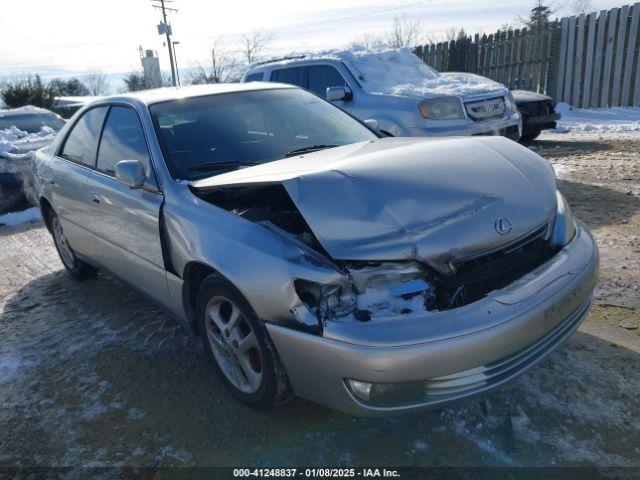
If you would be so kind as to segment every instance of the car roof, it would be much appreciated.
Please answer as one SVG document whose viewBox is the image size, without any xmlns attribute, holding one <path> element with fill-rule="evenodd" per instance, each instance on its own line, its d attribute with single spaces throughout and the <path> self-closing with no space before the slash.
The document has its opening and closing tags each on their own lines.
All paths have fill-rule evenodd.
<svg viewBox="0 0 640 480">
<path fill-rule="evenodd" d="M 116 102 L 120 100 L 133 100 L 148 105 L 161 102 L 186 98 L 246 91 L 264 90 L 288 88 L 298 88 L 292 85 L 266 82 L 252 82 L 250 83 L 227 83 L 173 87 L 166 87 L 103 97 L 95 103 L 110 102 Z"/>
<path fill-rule="evenodd" d="M 259 62 L 252 64 L 247 68 L 246 73 L 250 73 L 270 70 L 277 67 L 291 66 L 295 66 L 316 63 L 343 63 L 341 59 L 328 55 L 324 56 L 320 55 L 313 56 L 309 55 L 291 55 L 293 56 L 281 57 Z"/>
</svg>

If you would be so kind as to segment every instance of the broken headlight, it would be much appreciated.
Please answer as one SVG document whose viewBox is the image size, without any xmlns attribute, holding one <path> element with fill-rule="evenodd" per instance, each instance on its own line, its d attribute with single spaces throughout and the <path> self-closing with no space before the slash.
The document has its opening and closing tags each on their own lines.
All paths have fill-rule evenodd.
<svg viewBox="0 0 640 480">
<path fill-rule="evenodd" d="M 569 243 L 572 239 L 575 233 L 575 226 L 572 213 L 568 203 L 562 194 L 556 190 L 557 204 L 557 209 L 550 242 L 552 246 L 557 246 L 562 247 Z"/>
<path fill-rule="evenodd" d="M 301 301 L 319 318 L 324 319 L 334 317 L 342 317 L 354 312 L 356 308 L 357 304 L 355 292 L 351 283 L 346 282 L 334 285 L 321 284 L 303 279 L 295 279 L 294 286 L 297 294 Z"/>
<path fill-rule="evenodd" d="M 444 120 L 463 119 L 464 115 L 461 104 L 458 98 L 454 97 L 440 97 L 442 98 L 427 99 L 420 102 L 418 108 L 422 117 L 434 120 Z"/>
</svg>

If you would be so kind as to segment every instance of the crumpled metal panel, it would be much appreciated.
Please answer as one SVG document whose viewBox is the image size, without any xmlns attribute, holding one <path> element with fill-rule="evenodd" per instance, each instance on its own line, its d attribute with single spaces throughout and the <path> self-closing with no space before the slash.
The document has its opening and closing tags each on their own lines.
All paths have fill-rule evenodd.
<svg viewBox="0 0 640 480">
<path fill-rule="evenodd" d="M 422 260 L 445 273 L 450 271 L 450 263 L 483 250 L 492 250 L 510 242 L 553 218 L 556 208 L 555 181 L 552 169 L 541 157 L 512 141 L 499 137 L 468 139 L 427 139 L 389 138 L 340 147 L 240 170 L 194 182 L 192 187 L 205 190 L 231 185 L 281 182 L 323 247 L 336 260 Z M 513 228 L 506 234 L 499 234 L 495 227 L 496 219 L 507 217 Z"/>
</svg>

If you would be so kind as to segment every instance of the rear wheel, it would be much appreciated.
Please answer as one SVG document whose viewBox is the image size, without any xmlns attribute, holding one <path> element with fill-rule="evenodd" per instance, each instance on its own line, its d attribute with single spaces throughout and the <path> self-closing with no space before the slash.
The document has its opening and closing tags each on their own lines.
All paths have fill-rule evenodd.
<svg viewBox="0 0 640 480">
<path fill-rule="evenodd" d="M 85 262 L 77 258 L 65 235 L 59 218 L 53 210 L 49 209 L 47 213 L 48 221 L 57 251 L 64 266 L 68 273 L 73 277 L 77 279 L 81 279 L 93 276 L 97 273 L 96 269 Z"/>
<path fill-rule="evenodd" d="M 203 339 L 203 346 L 207 355 L 213 362 L 217 373 L 235 397 L 252 407 L 267 408 L 291 398 L 291 391 L 285 371 L 266 329 L 246 300 L 235 287 L 218 275 L 212 275 L 205 279 L 199 291 L 197 300 L 199 329 Z"/>
</svg>

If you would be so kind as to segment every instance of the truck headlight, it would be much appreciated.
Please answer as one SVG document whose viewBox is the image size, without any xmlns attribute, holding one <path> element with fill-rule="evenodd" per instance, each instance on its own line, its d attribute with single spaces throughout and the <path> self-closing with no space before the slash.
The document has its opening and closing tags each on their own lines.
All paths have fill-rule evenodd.
<svg viewBox="0 0 640 480">
<path fill-rule="evenodd" d="M 322 319 L 334 317 L 340 317 L 345 316 L 353 312 L 357 306 L 355 291 L 351 283 L 349 282 L 333 285 L 326 285 L 302 279 L 295 279 L 294 286 L 297 294 L 300 299 L 307 307 L 312 312 Z"/>
<path fill-rule="evenodd" d="M 442 120 L 463 119 L 464 117 L 462 106 L 458 98 L 452 97 L 440 97 L 442 98 L 426 99 L 420 102 L 418 106 L 419 111 L 422 117 L 435 120 Z"/>
<path fill-rule="evenodd" d="M 568 203 L 562 194 L 556 190 L 557 204 L 557 208 L 551 238 L 551 245 L 562 247 L 569 243 L 572 239 L 575 233 L 575 226 L 572 213 Z"/>
</svg>

